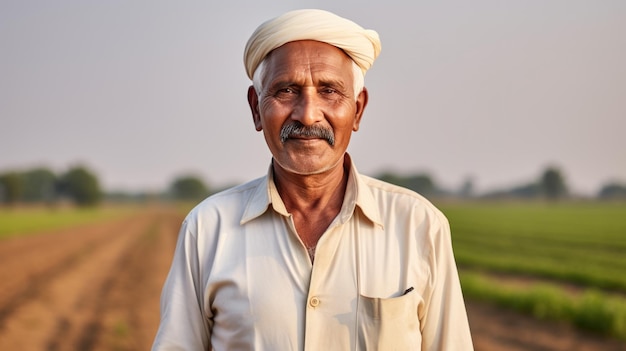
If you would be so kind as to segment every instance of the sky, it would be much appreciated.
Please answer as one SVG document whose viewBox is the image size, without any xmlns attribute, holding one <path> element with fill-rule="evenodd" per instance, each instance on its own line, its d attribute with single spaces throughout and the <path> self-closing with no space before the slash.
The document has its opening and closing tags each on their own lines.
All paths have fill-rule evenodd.
<svg viewBox="0 0 626 351">
<path fill-rule="evenodd" d="M 271 157 L 261 133 L 255 131 L 246 98 L 249 82 L 243 67 L 243 49 L 249 36 L 260 23 L 293 9 L 320 8 L 334 12 L 380 34 L 383 52 L 365 77 L 370 97 L 359 131 L 353 135 L 349 151 L 360 172 L 373 176 L 389 170 L 400 174 L 429 173 L 439 185 L 454 190 L 471 178 L 477 191 L 500 189 L 534 181 L 548 165 L 560 168 L 570 188 L 580 194 L 594 194 L 608 181 L 626 182 L 626 2 L 621 0 L 504 1 L 500 0 L 402 1 L 179 1 L 7 0 L 0 2 L 0 172 L 44 166 L 58 173 L 81 164 L 96 172 L 105 190 L 152 191 L 165 189 L 178 175 L 195 174 L 214 188 L 240 183 L 266 174 Z"/>
</svg>

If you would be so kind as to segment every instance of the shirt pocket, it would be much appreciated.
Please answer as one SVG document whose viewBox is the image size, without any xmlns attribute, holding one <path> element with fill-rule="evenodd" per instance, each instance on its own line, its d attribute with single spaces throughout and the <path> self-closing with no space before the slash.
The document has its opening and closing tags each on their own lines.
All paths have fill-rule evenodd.
<svg viewBox="0 0 626 351">
<path fill-rule="evenodd" d="M 421 349 L 421 341 L 420 324 L 417 312 L 418 298 L 416 291 L 412 291 L 399 297 L 389 298 L 378 298 L 359 295 L 357 335 L 358 350 L 368 350 L 401 351 L 408 350 L 415 351 Z"/>
</svg>

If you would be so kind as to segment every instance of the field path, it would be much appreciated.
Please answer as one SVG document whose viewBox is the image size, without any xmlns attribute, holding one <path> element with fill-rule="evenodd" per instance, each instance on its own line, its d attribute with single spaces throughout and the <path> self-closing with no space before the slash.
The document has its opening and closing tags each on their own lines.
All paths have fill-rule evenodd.
<svg viewBox="0 0 626 351">
<path fill-rule="evenodd" d="M 162 207 L 150 207 L 132 216 L 105 223 L 94 224 L 0 241 L 0 350 L 41 351 L 111 351 L 149 350 L 159 322 L 159 300 L 160 292 L 170 264 L 182 215 L 174 210 Z M 585 334 L 566 326 L 542 322 L 485 304 L 468 301 L 467 305 L 476 351 L 626 351 L 626 343 Z"/>
<path fill-rule="evenodd" d="M 178 228 L 182 219 L 180 215 L 161 208 L 152 208 L 132 217 L 103 224 L 91 225 L 21 238 L 16 238 L 0 242 L 0 350 L 144 350 L 149 348 L 158 324 L 158 303 L 161 287 L 170 264 Z"/>
</svg>

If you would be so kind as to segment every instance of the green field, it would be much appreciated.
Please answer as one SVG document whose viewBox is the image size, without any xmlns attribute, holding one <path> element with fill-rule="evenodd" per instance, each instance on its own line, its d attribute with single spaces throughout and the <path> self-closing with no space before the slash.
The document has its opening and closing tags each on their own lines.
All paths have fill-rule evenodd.
<svg viewBox="0 0 626 351">
<path fill-rule="evenodd" d="M 133 206 L 104 206 L 93 208 L 78 209 L 72 207 L 58 208 L 42 207 L 22 208 L 4 208 L 0 209 L 0 239 L 21 235 L 37 234 L 43 231 L 47 231 L 75 226 L 94 222 L 111 220 L 122 216 L 129 215 L 137 211 L 137 207 Z"/>
<path fill-rule="evenodd" d="M 519 203 L 476 202 L 472 203 L 443 203 L 437 204 L 450 220 L 455 254 L 466 298 L 485 301 L 533 315 L 538 318 L 567 322 L 578 327 L 626 340 L 626 203 L 583 202 L 579 203 L 545 203 L 535 202 Z M 105 207 L 86 209 L 60 208 L 54 209 L 42 207 L 13 209 L 7 208 L 0 209 L 0 239 L 17 235 L 26 235 L 90 223 L 110 220 L 135 213 L 139 207 L 127 206 Z M 186 203 L 176 206 L 183 215 L 192 206 Z"/>
<path fill-rule="evenodd" d="M 570 322 L 579 327 L 626 339 L 626 203 L 503 203 L 460 203 L 439 205 L 451 222 L 455 254 L 460 271 L 464 292 L 467 298 L 485 300 L 532 314 L 537 317 Z"/>
</svg>

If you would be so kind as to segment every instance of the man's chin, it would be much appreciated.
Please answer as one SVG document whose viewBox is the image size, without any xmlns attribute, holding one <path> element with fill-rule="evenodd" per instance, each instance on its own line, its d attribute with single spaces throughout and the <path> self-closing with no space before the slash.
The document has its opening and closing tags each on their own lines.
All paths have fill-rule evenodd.
<svg viewBox="0 0 626 351">
<path fill-rule="evenodd" d="M 301 176 L 310 176 L 322 174 L 334 168 L 339 164 L 343 162 L 341 158 L 338 162 L 331 163 L 327 162 L 318 164 L 307 162 L 299 162 L 296 160 L 290 160 L 286 162 L 282 162 L 274 157 L 274 164 L 289 173 Z"/>
</svg>

